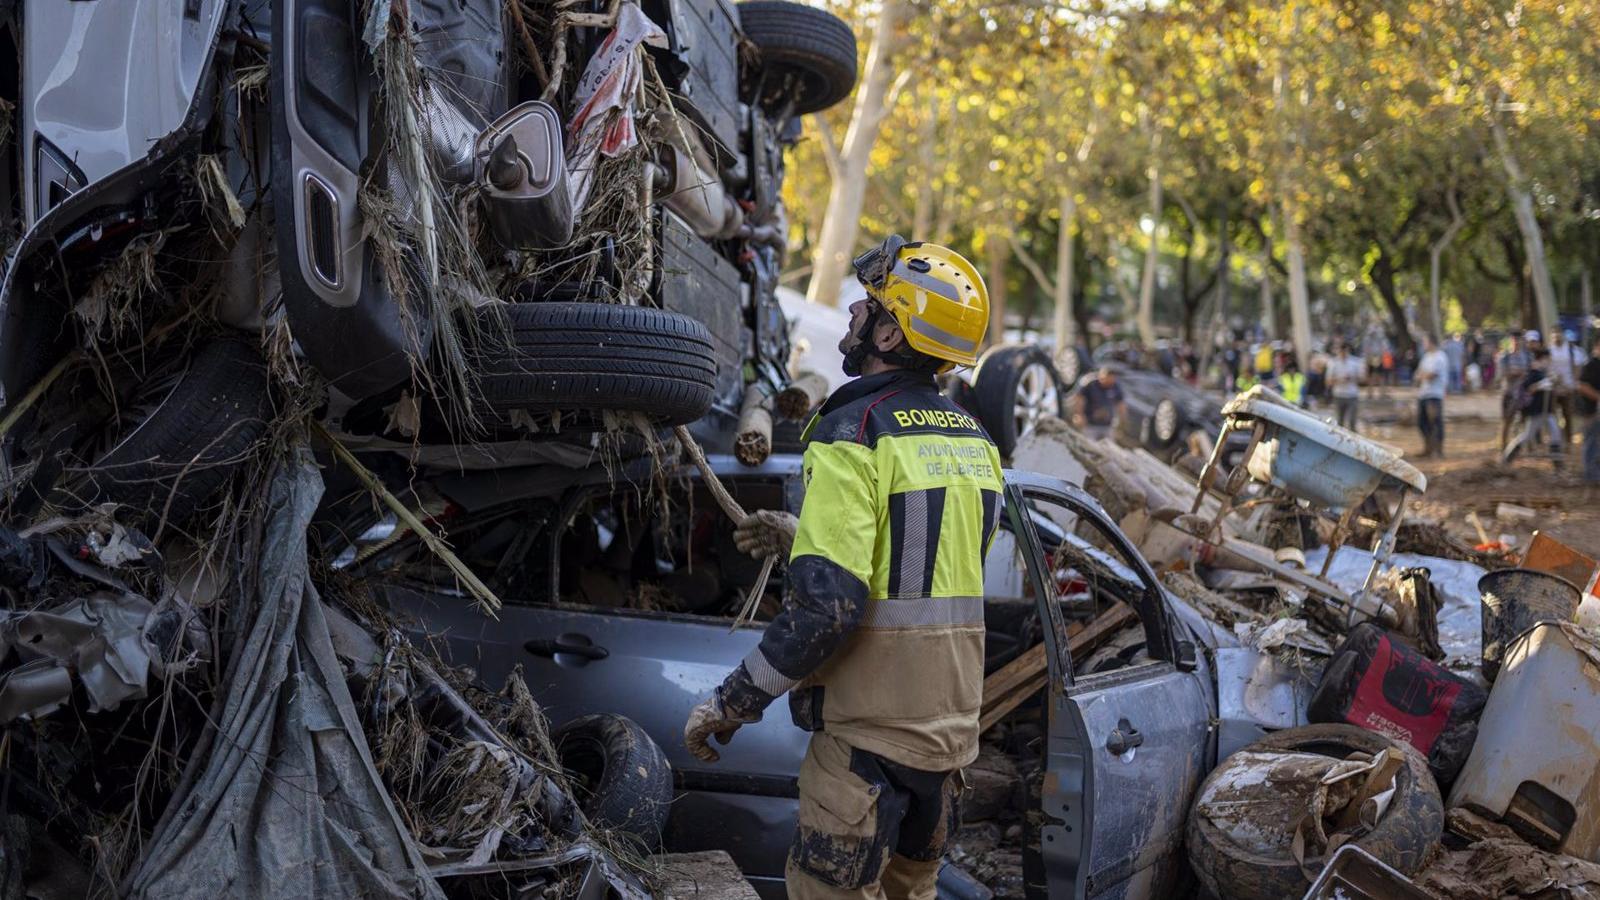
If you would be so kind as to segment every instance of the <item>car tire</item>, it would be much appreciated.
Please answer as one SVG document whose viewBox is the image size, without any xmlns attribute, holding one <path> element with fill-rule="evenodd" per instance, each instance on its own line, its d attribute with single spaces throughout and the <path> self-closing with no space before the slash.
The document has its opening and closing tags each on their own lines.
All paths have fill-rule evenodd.
<svg viewBox="0 0 1600 900">
<path fill-rule="evenodd" d="M 486 334 L 475 360 L 480 395 L 490 410 L 503 415 L 514 411 L 571 413 L 576 420 L 598 420 L 597 411 L 644 413 L 656 425 L 683 425 L 701 418 L 711 407 L 717 371 L 711 335 L 703 323 L 681 314 L 652 308 L 600 303 L 530 302 L 496 307 L 497 315 L 479 324 Z"/>
<path fill-rule="evenodd" d="M 1345 724 L 1319 724 L 1279 731 L 1245 748 L 1250 750 L 1311 752 L 1342 757 L 1356 751 L 1377 754 L 1390 747 L 1403 751 L 1406 763 L 1396 773 L 1396 791 L 1383 818 L 1373 830 L 1350 841 L 1408 877 L 1421 869 L 1430 848 L 1439 841 L 1443 827 L 1443 809 L 1439 791 L 1423 757 L 1410 746 L 1356 726 Z M 1270 900 L 1302 896 L 1311 884 L 1301 864 L 1288 855 L 1278 858 L 1261 855 L 1236 845 L 1206 817 L 1190 810 L 1185 839 L 1191 867 L 1207 890 L 1216 896 L 1249 900 Z M 1195 797 L 1204 797 L 1210 785 L 1223 772 L 1221 765 L 1204 781 Z"/>
<path fill-rule="evenodd" d="M 673 786 L 672 770 L 663 751 L 638 724 L 625 717 L 612 714 L 594 714 L 576 719 L 551 732 L 560 762 L 573 785 L 580 807 L 591 823 L 637 843 L 640 851 L 650 853 L 659 849 L 672 798 Z"/>
<path fill-rule="evenodd" d="M 760 51 L 762 68 L 767 75 L 781 81 L 785 75 L 794 75 L 799 83 L 794 98 L 794 114 L 801 115 L 822 111 L 847 98 L 855 88 L 858 72 L 858 53 L 855 35 L 847 23 L 827 11 L 788 0 L 748 0 L 738 4 L 741 29 Z"/>
<path fill-rule="evenodd" d="M 1021 434 L 1038 418 L 1047 415 L 1062 416 L 1065 389 L 1048 354 L 1034 346 L 1011 345 L 992 348 L 980 359 L 974 374 L 973 396 L 976 415 L 1004 458 L 1011 455 Z M 1027 409 L 1029 403 L 1038 404 L 1041 408 Z"/>
<path fill-rule="evenodd" d="M 110 448 L 89 467 L 86 485 L 71 492 L 81 507 L 111 501 L 125 508 L 142 525 L 181 521 L 196 510 L 233 476 L 265 433 L 272 415 L 267 367 L 252 338 L 233 334 L 202 345 L 193 355 L 185 369 L 155 395 L 146 398 L 154 409 L 125 434 L 110 434 Z"/>
</svg>

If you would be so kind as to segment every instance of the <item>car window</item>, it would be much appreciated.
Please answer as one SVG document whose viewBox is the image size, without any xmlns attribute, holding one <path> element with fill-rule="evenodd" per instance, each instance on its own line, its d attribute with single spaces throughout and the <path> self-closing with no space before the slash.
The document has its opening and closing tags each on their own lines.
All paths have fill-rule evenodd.
<svg viewBox="0 0 1600 900">
<path fill-rule="evenodd" d="M 732 540 L 733 524 L 697 479 L 660 490 L 641 492 L 597 489 L 578 499 L 558 537 L 559 599 L 562 603 L 588 607 L 691 614 L 728 618 L 737 615 L 758 578 L 762 563 L 739 551 Z M 781 481 L 729 481 L 724 484 L 747 511 L 784 506 Z M 757 621 L 769 620 L 780 608 L 783 566 L 775 568 L 754 615 Z"/>
<path fill-rule="evenodd" d="M 731 617 L 737 614 L 758 576 L 762 563 L 738 551 L 732 540 L 733 525 L 698 479 L 682 479 L 644 491 L 605 484 L 573 490 L 558 500 L 521 501 L 469 514 L 453 509 L 429 519 L 465 564 L 507 604 L 535 605 L 556 603 L 591 608 Z M 418 581 L 444 588 L 455 587 L 456 576 L 411 533 L 395 529 L 388 537 L 362 550 L 355 565 L 361 572 Z M 787 507 L 785 478 L 726 479 L 728 490 L 746 510 Z M 770 620 L 780 605 L 784 566 L 775 568 L 755 614 L 756 621 Z"/>
<path fill-rule="evenodd" d="M 1163 622 L 1150 621 L 1164 615 L 1157 593 L 1153 596 L 1141 561 L 1134 559 L 1125 541 L 1112 533 L 1111 525 L 1053 498 L 1031 494 L 1028 499 L 1030 518 L 1042 544 L 1059 603 L 1068 624 L 1086 628 L 1121 602 L 1135 614 L 1131 622 L 1084 657 L 1071 659 L 1074 680 L 1125 668 L 1156 663 L 1167 656 L 1162 636 L 1166 630 Z"/>
</svg>

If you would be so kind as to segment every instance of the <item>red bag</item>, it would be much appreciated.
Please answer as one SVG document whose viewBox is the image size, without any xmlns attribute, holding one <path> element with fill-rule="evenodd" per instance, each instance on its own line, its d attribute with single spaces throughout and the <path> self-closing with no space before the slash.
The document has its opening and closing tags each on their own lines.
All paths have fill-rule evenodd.
<svg viewBox="0 0 1600 900">
<path fill-rule="evenodd" d="M 1477 721 L 1488 698 L 1485 689 L 1450 672 L 1371 622 L 1354 627 L 1332 658 L 1310 702 L 1307 719 L 1314 723 L 1349 723 L 1410 744 L 1427 758 L 1441 789 L 1451 782 L 1464 764 L 1476 737 Z"/>
</svg>

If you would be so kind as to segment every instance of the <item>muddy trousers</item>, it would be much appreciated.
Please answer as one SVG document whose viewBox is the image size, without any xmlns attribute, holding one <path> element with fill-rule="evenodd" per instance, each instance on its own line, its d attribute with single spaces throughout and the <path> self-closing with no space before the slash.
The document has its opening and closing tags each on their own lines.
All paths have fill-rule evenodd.
<svg viewBox="0 0 1600 900">
<path fill-rule="evenodd" d="M 1420 398 L 1418 402 L 1417 422 L 1424 441 L 1424 455 L 1439 455 L 1443 453 L 1444 432 L 1443 401 L 1438 398 Z"/>
<path fill-rule="evenodd" d="M 823 900 L 827 898 L 869 898 L 879 900 L 934 900 L 937 875 L 946 846 L 959 825 L 960 772 L 929 772 L 906 767 L 848 745 L 822 731 L 813 735 L 799 774 L 799 824 L 784 873 L 789 900 Z"/>
</svg>

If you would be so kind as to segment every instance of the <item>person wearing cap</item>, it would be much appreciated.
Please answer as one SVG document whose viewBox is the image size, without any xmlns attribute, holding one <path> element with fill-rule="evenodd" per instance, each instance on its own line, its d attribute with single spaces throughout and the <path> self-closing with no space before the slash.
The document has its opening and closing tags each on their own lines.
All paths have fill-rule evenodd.
<svg viewBox="0 0 1600 900">
<path fill-rule="evenodd" d="M 942 857 L 959 820 L 960 770 L 977 758 L 984 669 L 983 560 L 998 523 L 1003 486 L 1000 454 L 977 420 L 939 392 L 934 375 L 958 365 L 973 365 L 988 322 L 989 304 L 983 280 L 970 262 L 946 247 L 892 237 L 854 262 L 864 295 L 850 305 L 851 321 L 839 345 L 850 380 L 829 398 L 804 431 L 804 500 L 799 518 L 767 510 L 749 516 L 735 528 L 735 544 L 755 557 L 787 553 L 789 596 L 756 648 L 690 715 L 685 728 L 685 745 L 703 762 L 718 760 L 711 737 L 726 745 L 741 725 L 757 721 L 777 696 L 787 693 L 794 723 L 813 734 L 800 770 L 798 825 L 784 873 L 789 898 L 894 897 L 933 898 Z"/>
</svg>

